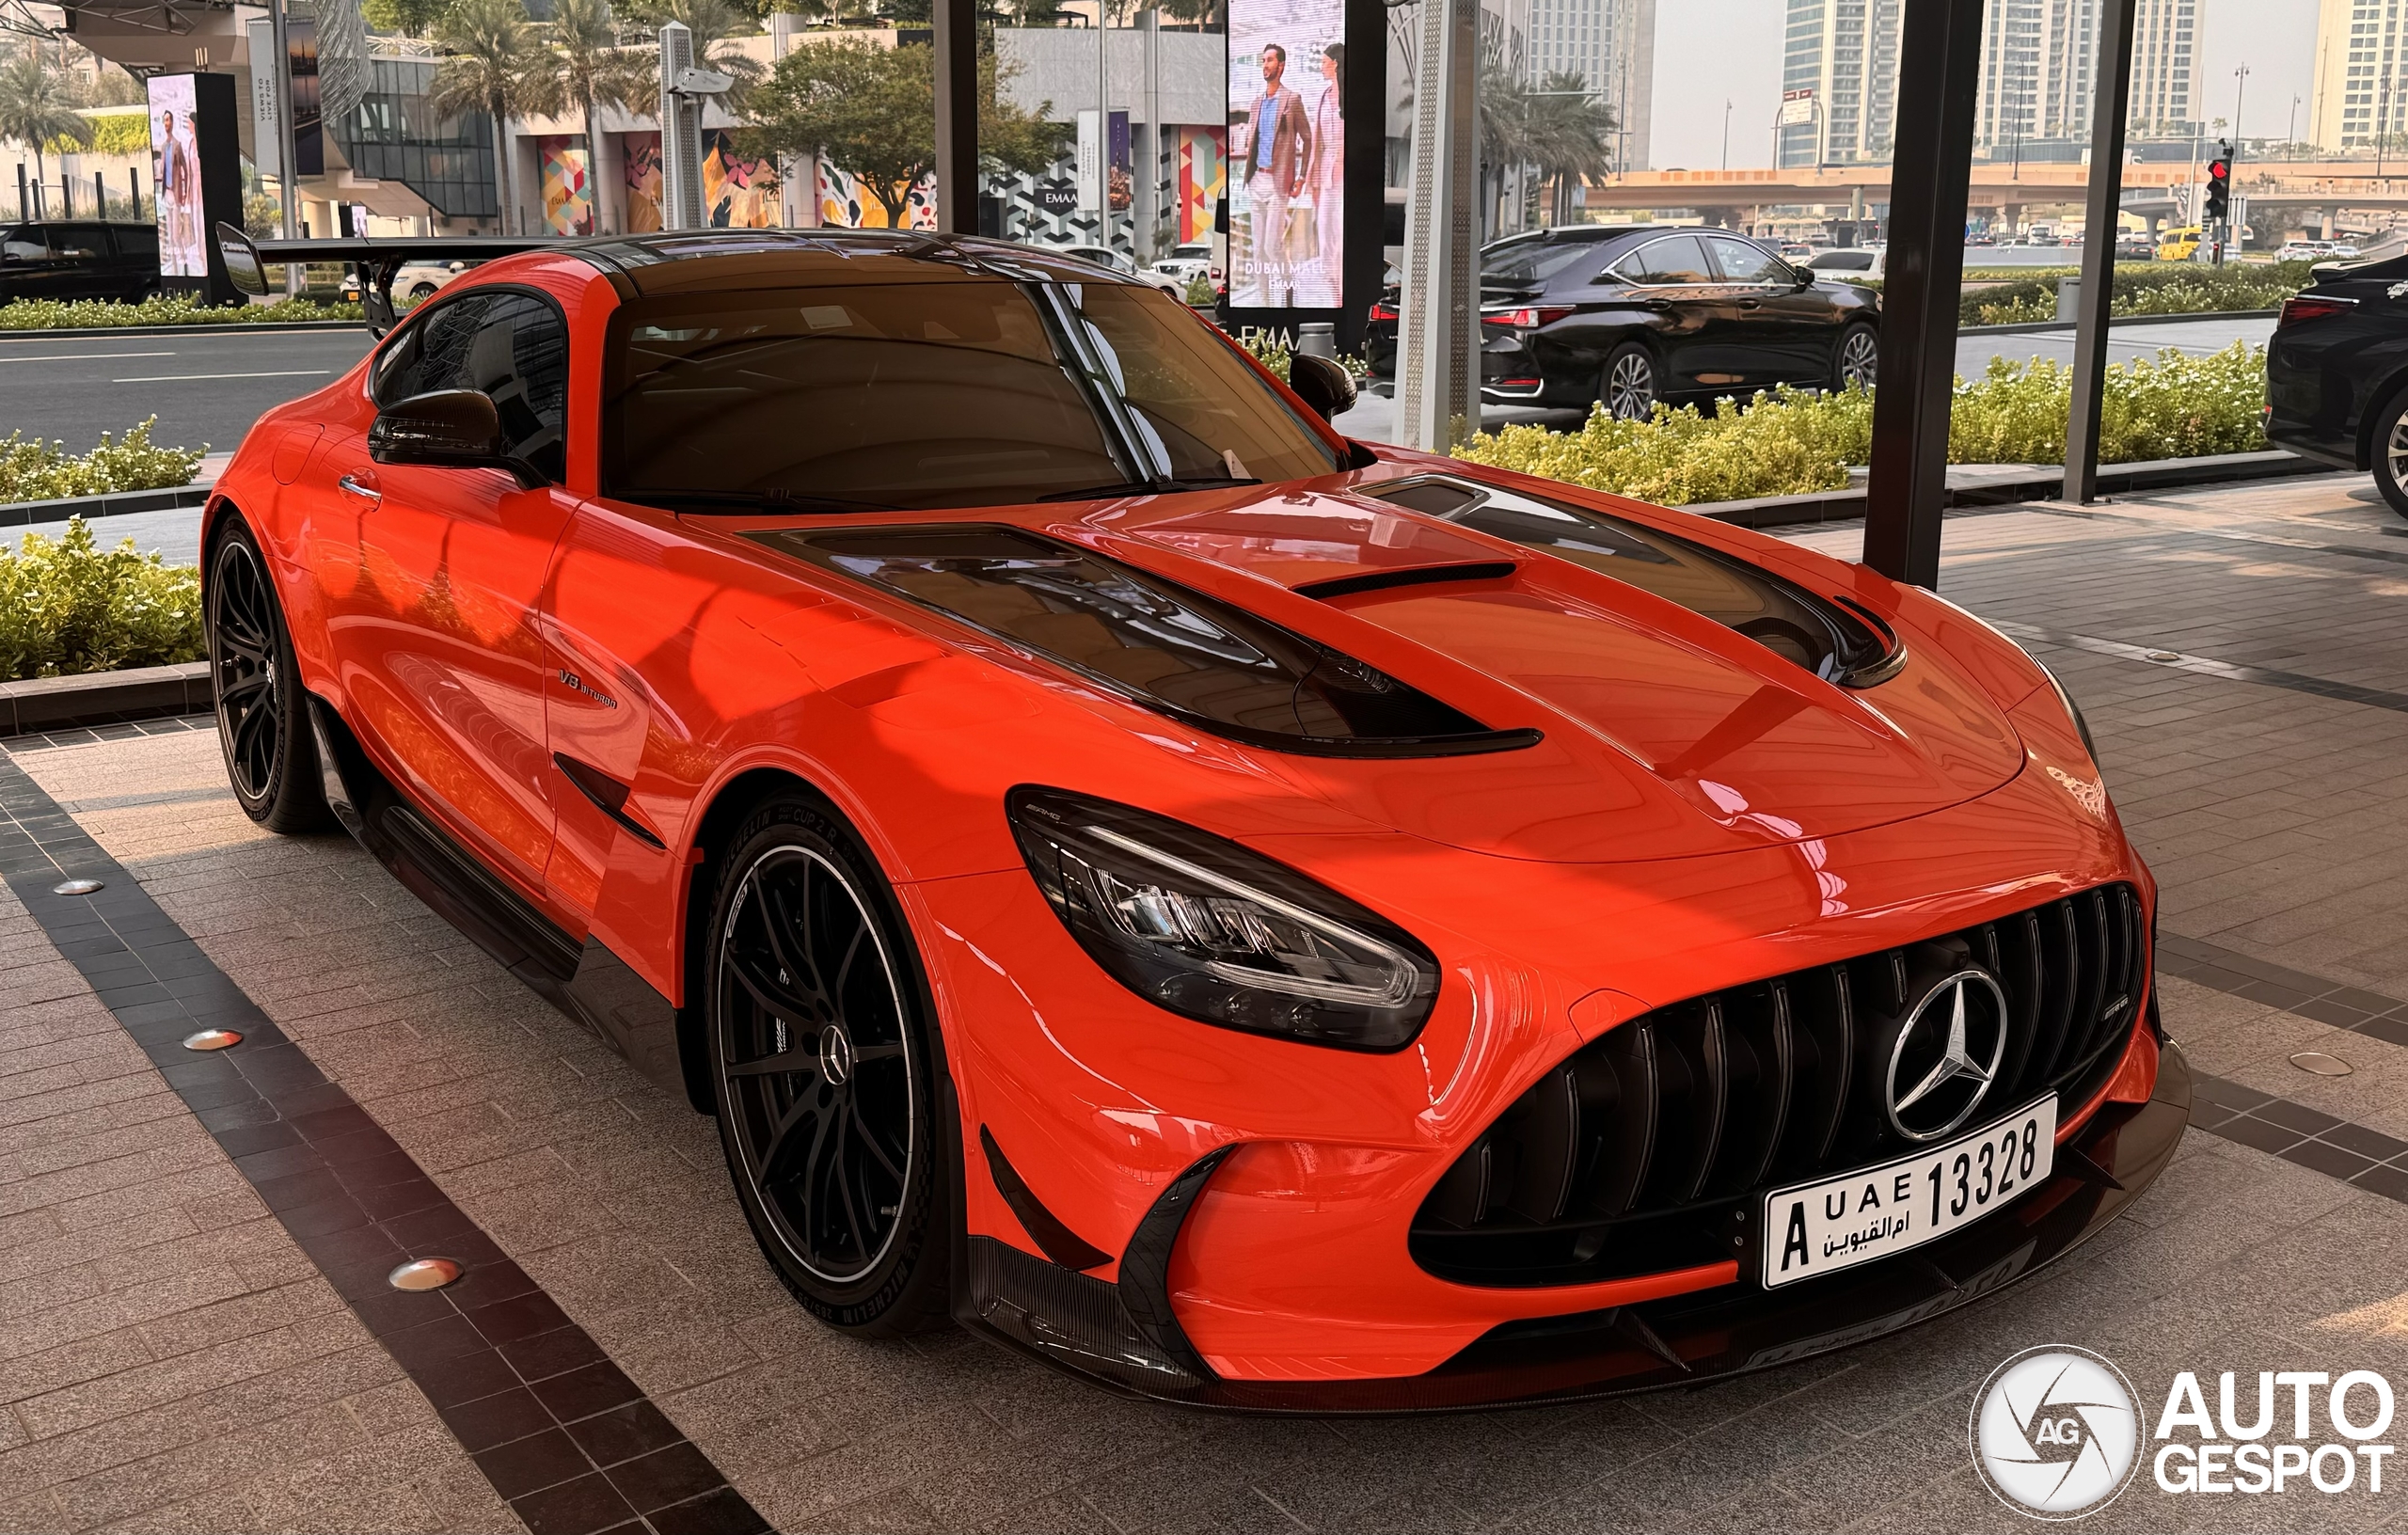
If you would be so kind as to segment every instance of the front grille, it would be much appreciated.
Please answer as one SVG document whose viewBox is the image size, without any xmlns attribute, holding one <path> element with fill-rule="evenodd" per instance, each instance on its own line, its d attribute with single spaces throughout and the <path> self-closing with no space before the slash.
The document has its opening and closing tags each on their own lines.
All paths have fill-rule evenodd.
<svg viewBox="0 0 2408 1535">
<path fill-rule="evenodd" d="M 1950 935 L 1691 999 L 1617 1026 L 1545 1075 L 1456 1161 L 1420 1206 L 1409 1240 L 1415 1260 L 1437 1276 L 1482 1285 L 1532 1286 L 1582 1283 L 1687 1267 L 1731 1258 L 1736 1217 L 1759 1192 L 1882 1160 L 1914 1148 L 1889 1125 L 1882 1086 L 1890 1025 L 1924 994 L 1925 978 L 1972 963 L 1997 978 L 2007 1002 L 2004 1044 L 1995 1081 L 1967 1128 L 2055 1088 L 2061 1122 L 2099 1088 L 2122 1056 L 2149 971 L 2143 909 L 2131 888 L 2116 883 Z"/>
</svg>

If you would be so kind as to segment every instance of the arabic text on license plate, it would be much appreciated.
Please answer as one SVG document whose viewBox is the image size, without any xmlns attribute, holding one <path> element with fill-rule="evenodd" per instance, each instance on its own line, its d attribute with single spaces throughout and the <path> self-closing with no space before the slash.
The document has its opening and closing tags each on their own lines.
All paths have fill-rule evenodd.
<svg viewBox="0 0 2408 1535">
<path fill-rule="evenodd" d="M 1919 1246 L 1984 1217 L 2052 1176 L 2056 1100 L 2053 1093 L 1943 1146 L 1832 1179 L 1768 1193 L 1764 1201 L 1762 1284 L 1768 1289 L 1846 1269 Z"/>
</svg>

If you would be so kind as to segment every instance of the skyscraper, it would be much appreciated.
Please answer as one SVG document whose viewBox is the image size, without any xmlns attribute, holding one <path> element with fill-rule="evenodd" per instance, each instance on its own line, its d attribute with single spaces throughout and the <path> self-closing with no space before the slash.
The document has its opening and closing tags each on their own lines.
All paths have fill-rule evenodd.
<svg viewBox="0 0 2408 1535">
<path fill-rule="evenodd" d="M 2408 18 L 2400 0 L 2324 0 L 2321 8 L 2307 140 L 2330 150 L 2370 148 L 2378 135 L 2396 135 L 2408 129 Z"/>
<path fill-rule="evenodd" d="M 1894 113 L 1898 31 L 1904 0 L 1789 0 L 1782 89 L 1805 121 L 1780 130 L 1779 165 L 1796 166 L 1889 159 Z M 1995 151 L 2043 140 L 2077 145 L 2089 135 L 2099 0 L 1991 0 L 1987 9 L 1976 120 L 1976 145 Z M 2129 133 L 2135 138 L 2188 136 L 2199 119 L 2196 71 L 2199 0 L 2138 0 Z M 2400 8 L 2404 0 L 2326 0 L 2332 6 Z"/>
<path fill-rule="evenodd" d="M 1657 0 L 1532 0 L 1530 13 L 1530 80 L 1537 87 L 1550 74 L 1578 73 L 1590 90 L 1612 107 L 1618 123 L 1615 162 L 1619 169 L 1649 168 L 1655 43 Z"/>
<path fill-rule="evenodd" d="M 1785 168 L 1890 159 L 1894 119 L 1899 28 L 1905 0 L 1789 0 L 1782 82 L 1785 101 L 1809 103 L 1799 111 L 1808 120 L 1778 128 L 1778 164 Z"/>
</svg>

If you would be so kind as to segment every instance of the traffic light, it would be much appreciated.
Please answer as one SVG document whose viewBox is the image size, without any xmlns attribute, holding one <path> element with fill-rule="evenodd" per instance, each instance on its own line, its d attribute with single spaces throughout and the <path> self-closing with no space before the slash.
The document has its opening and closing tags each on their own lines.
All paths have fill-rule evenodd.
<svg viewBox="0 0 2408 1535">
<path fill-rule="evenodd" d="M 2228 216 L 2230 202 L 2230 184 L 2231 166 L 2229 158 L 2220 157 L 2209 163 L 2205 210 L 2206 218 L 2210 221 L 2223 220 Z"/>
</svg>

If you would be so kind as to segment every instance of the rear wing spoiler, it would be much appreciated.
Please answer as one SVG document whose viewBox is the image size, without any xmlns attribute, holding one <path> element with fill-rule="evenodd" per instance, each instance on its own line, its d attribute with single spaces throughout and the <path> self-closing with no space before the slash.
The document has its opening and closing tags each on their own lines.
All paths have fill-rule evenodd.
<svg viewBox="0 0 2408 1535">
<path fill-rule="evenodd" d="M 352 267 L 360 278 L 362 304 L 372 334 L 382 337 L 397 323 L 389 287 L 400 267 L 413 261 L 483 261 L 557 245 L 557 239 L 467 236 L 385 239 L 356 237 L 254 241 L 245 232 L 222 222 L 216 226 L 216 238 L 230 279 L 239 291 L 258 296 L 269 293 L 268 266 L 296 263 L 340 263 Z"/>
</svg>

